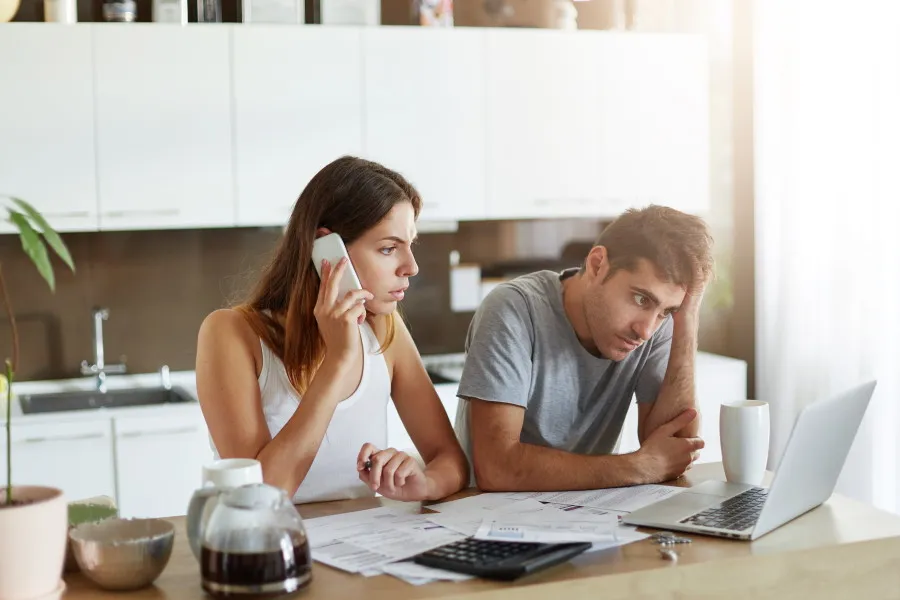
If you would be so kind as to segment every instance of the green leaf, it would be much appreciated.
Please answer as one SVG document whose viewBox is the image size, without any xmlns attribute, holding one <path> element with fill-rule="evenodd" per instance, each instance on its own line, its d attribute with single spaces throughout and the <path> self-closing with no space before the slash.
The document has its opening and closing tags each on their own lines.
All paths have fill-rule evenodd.
<svg viewBox="0 0 900 600">
<path fill-rule="evenodd" d="M 75 266 L 71 256 L 66 246 L 58 234 L 49 224 L 43 216 L 33 206 L 21 199 L 13 197 L 11 200 L 20 207 L 33 222 L 37 224 L 47 242 L 57 254 L 69 267 L 71 271 L 75 272 Z"/>
<path fill-rule="evenodd" d="M 55 279 L 53 271 L 46 248 L 41 238 L 31 225 L 25 215 L 17 211 L 9 209 L 9 219 L 19 230 L 23 249 L 36 266 L 40 274 L 47 282 L 52 292 L 55 291 Z"/>
<path fill-rule="evenodd" d="M 68 505 L 68 518 L 69 526 L 74 526 L 83 523 L 99 522 L 101 520 L 118 516 L 118 509 L 112 506 L 83 502 L 73 502 Z"/>
</svg>

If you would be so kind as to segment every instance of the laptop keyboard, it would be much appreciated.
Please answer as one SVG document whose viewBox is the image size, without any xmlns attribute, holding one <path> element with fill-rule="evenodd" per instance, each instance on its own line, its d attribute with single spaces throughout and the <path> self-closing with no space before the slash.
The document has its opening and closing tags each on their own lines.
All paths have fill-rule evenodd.
<svg viewBox="0 0 900 600">
<path fill-rule="evenodd" d="M 760 514 L 768 492 L 767 488 L 753 488 L 724 501 L 719 505 L 705 509 L 680 521 L 681 523 L 735 531 L 742 531 L 754 525 Z"/>
</svg>

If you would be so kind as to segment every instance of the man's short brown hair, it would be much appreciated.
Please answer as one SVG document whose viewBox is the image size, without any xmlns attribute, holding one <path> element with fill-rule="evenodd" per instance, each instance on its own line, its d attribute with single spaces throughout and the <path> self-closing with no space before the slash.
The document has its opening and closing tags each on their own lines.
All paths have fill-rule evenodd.
<svg viewBox="0 0 900 600">
<path fill-rule="evenodd" d="M 664 206 L 651 205 L 642 209 L 628 209 L 601 232 L 594 245 L 606 247 L 610 268 L 607 279 L 620 269 L 634 270 L 640 258 L 652 262 L 662 280 L 690 287 L 694 282 L 695 272 L 707 280 L 712 276 L 714 262 L 712 254 L 713 239 L 706 224 L 701 218 Z"/>
</svg>

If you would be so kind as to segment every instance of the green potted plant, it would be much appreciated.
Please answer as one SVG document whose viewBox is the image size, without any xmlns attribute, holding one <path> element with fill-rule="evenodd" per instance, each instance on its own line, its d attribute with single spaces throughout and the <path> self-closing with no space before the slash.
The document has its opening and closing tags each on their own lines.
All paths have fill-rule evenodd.
<svg viewBox="0 0 900 600">
<path fill-rule="evenodd" d="M 47 596 L 62 588 L 62 575 L 67 539 L 67 505 L 62 491 L 56 488 L 33 485 L 12 486 L 11 425 L 13 398 L 13 383 L 19 363 L 19 342 L 15 315 L 0 263 L 0 296 L 5 308 L 12 335 L 12 357 L 5 360 L 6 406 L 5 414 L 7 463 L 5 487 L 0 488 L 0 598 L 11 600 L 27 599 Z M 31 260 L 50 288 L 51 292 L 55 291 L 55 277 L 47 246 L 51 248 L 73 272 L 75 267 L 70 254 L 61 238 L 34 207 L 19 198 L 6 198 L 2 205 L 8 221 L 16 227 L 25 253 Z"/>
</svg>

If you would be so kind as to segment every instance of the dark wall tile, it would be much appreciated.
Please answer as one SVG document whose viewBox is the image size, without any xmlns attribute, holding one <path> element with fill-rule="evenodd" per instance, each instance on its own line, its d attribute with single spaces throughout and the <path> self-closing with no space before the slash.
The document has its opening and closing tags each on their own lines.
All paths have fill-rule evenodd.
<svg viewBox="0 0 900 600">
<path fill-rule="evenodd" d="M 0 236 L 0 255 L 20 330 L 21 350 L 19 379 L 51 379 L 78 376 L 81 360 L 93 361 L 91 309 L 96 305 L 110 308 L 110 318 L 103 327 L 107 363 L 117 362 L 124 356 L 130 372 L 150 372 L 167 363 L 172 369 L 193 369 L 197 330 L 205 315 L 237 297 L 269 255 L 281 229 L 233 229 L 219 230 L 81 233 L 63 235 L 78 269 L 73 275 L 57 260 L 57 289 L 53 295 L 21 250 L 17 236 Z M 9 354 L 10 331 L 5 319 L 0 324 L 4 356 Z"/>
<path fill-rule="evenodd" d="M 130 373 L 156 372 L 164 363 L 174 370 L 194 369 L 197 331 L 204 317 L 213 310 L 236 303 L 249 292 L 280 237 L 281 228 L 232 228 L 228 229 L 74 233 L 62 234 L 78 269 L 73 275 L 56 259 L 57 289 L 52 294 L 23 253 L 17 236 L 0 235 L 0 260 L 19 326 L 21 354 L 18 379 L 27 380 L 79 377 L 81 360 L 93 361 L 91 309 L 97 305 L 110 308 L 109 320 L 103 324 L 107 364 L 125 360 Z M 514 222 L 462 223 L 458 232 L 422 234 L 415 250 L 420 268 L 400 309 L 422 354 L 463 352 L 465 335 L 473 313 L 455 313 L 450 310 L 449 257 L 452 250 L 460 251 L 464 262 L 478 262 L 486 267 L 516 258 Z M 10 330 L 5 318 L 0 320 L 0 358 L 10 354 Z"/>
</svg>

